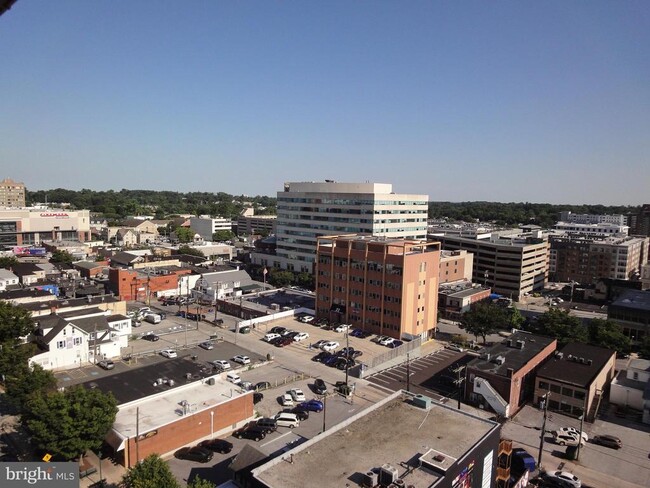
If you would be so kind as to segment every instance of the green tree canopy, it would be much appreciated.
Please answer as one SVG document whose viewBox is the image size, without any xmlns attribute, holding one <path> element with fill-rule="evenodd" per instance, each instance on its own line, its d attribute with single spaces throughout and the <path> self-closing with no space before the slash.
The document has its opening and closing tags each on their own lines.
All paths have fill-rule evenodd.
<svg viewBox="0 0 650 488">
<path fill-rule="evenodd" d="M 212 482 L 204 479 L 199 477 L 200 476 L 196 476 L 188 483 L 187 487 L 190 488 L 214 488 L 217 486 Z"/>
<path fill-rule="evenodd" d="M 200 250 L 189 246 L 187 245 L 180 245 L 177 253 L 181 254 L 190 255 L 200 257 L 205 257 L 204 253 Z"/>
<path fill-rule="evenodd" d="M 0 268 L 4 269 L 8 269 L 13 266 L 17 264 L 19 262 L 17 258 L 13 256 L 4 256 L 0 257 Z"/>
<path fill-rule="evenodd" d="M 39 395 L 32 395 L 26 403 L 23 415 L 23 421 L 31 435 L 33 443 L 40 448 L 67 459 L 76 458 L 90 449 L 98 450 L 116 418 L 118 404 L 112 394 L 105 394 L 97 389 L 87 389 L 78 385 L 62 392 L 55 392 Z"/>
<path fill-rule="evenodd" d="M 232 231 L 225 230 L 221 230 L 216 232 L 212 234 L 212 240 L 216 242 L 222 242 L 226 241 L 231 240 L 233 239 L 235 235 Z"/>
<path fill-rule="evenodd" d="M 631 345 L 630 340 L 622 331 L 619 325 L 612 321 L 599 319 L 592 319 L 588 326 L 589 342 L 594 345 L 614 350 L 618 352 L 625 353 L 629 352 Z"/>
<path fill-rule="evenodd" d="M 581 320 L 577 317 L 570 315 L 568 310 L 556 308 L 551 308 L 538 318 L 536 326 L 537 330 L 540 334 L 556 338 L 560 344 L 565 344 L 568 342 L 575 341 L 584 343 L 588 342 L 588 333 L 587 329 Z"/>
<path fill-rule="evenodd" d="M 151 454 L 139 463 L 129 469 L 122 479 L 122 487 L 127 488 L 180 488 L 180 485 L 175 478 L 168 465 L 156 454 Z"/>
<path fill-rule="evenodd" d="M 294 274 L 290 271 L 284 271 L 276 269 L 272 269 L 267 276 L 267 281 L 274 286 L 279 287 L 284 287 L 290 285 L 294 282 Z"/>
<path fill-rule="evenodd" d="M 195 233 L 192 229 L 185 227 L 177 227 L 174 231 L 179 242 L 183 243 L 187 243 L 192 242 Z"/>
<path fill-rule="evenodd" d="M 644 359 L 650 359 L 650 335 L 646 335 L 644 338 L 643 342 L 641 344 L 639 351 L 639 356 Z"/>
<path fill-rule="evenodd" d="M 53 263 L 72 263 L 74 260 L 73 256 L 67 251 L 63 250 L 55 250 L 52 254 L 50 261 Z"/>
<path fill-rule="evenodd" d="M 34 331 L 35 325 L 31 317 L 31 313 L 26 309 L 18 306 L 13 305 L 8 302 L 0 301 L 0 344 L 17 344 L 20 337 L 23 337 Z"/>
<path fill-rule="evenodd" d="M 33 395 L 38 394 L 43 394 L 56 391 L 56 379 L 51 371 L 45 370 L 39 365 L 28 366 L 27 360 L 33 354 L 29 353 L 25 353 L 23 348 L 13 348 L 14 356 L 10 355 L 6 356 L 6 365 L 4 361 L 2 367 L 8 371 L 5 376 L 5 383 L 7 395 L 11 401 L 20 411 L 24 411 L 26 404 Z M 12 359 L 15 363 L 10 363 Z M 28 350 L 33 351 L 30 347 Z"/>
<path fill-rule="evenodd" d="M 298 286 L 309 289 L 314 290 L 314 278 L 313 274 L 305 272 L 301 272 L 296 276 L 295 281 Z"/>
<path fill-rule="evenodd" d="M 461 317 L 460 326 L 468 332 L 475 336 L 475 338 L 482 337 L 484 345 L 486 341 L 486 336 L 495 332 L 500 328 L 508 325 L 508 318 L 504 308 L 498 306 L 487 302 L 479 302 L 471 306 L 470 310 L 464 313 Z"/>
<path fill-rule="evenodd" d="M 515 307 L 507 308 L 508 324 L 509 327 L 515 329 L 521 329 L 522 325 L 525 323 L 526 319 L 521 313 L 518 308 Z"/>
</svg>

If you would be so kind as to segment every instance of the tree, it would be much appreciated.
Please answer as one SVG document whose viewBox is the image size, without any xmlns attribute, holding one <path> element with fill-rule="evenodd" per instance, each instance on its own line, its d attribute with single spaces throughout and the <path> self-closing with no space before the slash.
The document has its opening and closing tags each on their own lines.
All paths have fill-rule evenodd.
<svg viewBox="0 0 650 488">
<path fill-rule="evenodd" d="M 213 482 L 203 479 L 198 476 L 195 476 L 187 486 L 189 488 L 215 488 L 216 486 Z"/>
<path fill-rule="evenodd" d="M 618 324 L 610 320 L 592 319 L 589 323 L 588 328 L 589 338 L 589 342 L 594 345 L 614 350 L 618 352 L 625 353 L 629 352 L 631 345 L 630 340 L 622 331 Z"/>
<path fill-rule="evenodd" d="M 70 460 L 82 455 L 89 449 L 98 450 L 114 422 L 118 411 L 116 401 L 112 394 L 105 394 L 97 389 L 87 389 L 81 386 L 76 386 L 61 392 L 57 391 L 45 394 L 31 395 L 25 406 L 23 420 L 36 446 L 54 455 L 59 455 L 66 459 Z"/>
<path fill-rule="evenodd" d="M 8 364 L 5 367 L 9 370 L 5 377 L 6 392 L 13 405 L 18 408 L 21 412 L 24 411 L 29 400 L 34 395 L 45 394 L 56 391 L 57 382 L 52 372 L 48 370 L 44 370 L 41 366 L 36 364 L 31 367 L 26 363 L 31 354 L 27 356 L 18 354 L 9 358 L 19 362 L 12 365 Z M 18 352 L 22 348 L 14 348 L 13 351 Z"/>
<path fill-rule="evenodd" d="M 122 479 L 122 486 L 125 488 L 180 488 L 180 485 L 175 478 L 168 465 L 156 454 L 152 454 L 129 469 Z"/>
<path fill-rule="evenodd" d="M 510 328 L 515 329 L 521 329 L 522 325 L 525 323 L 526 319 L 521 313 L 518 308 L 514 307 L 508 309 L 508 324 Z"/>
<path fill-rule="evenodd" d="M 174 231 L 179 242 L 183 243 L 187 243 L 192 242 L 194 237 L 195 233 L 192 229 L 184 227 L 177 227 Z"/>
<path fill-rule="evenodd" d="M 9 343 L 13 344 L 17 344 L 20 337 L 24 337 L 33 331 L 35 326 L 30 313 L 27 309 L 13 305 L 8 302 L 0 301 L 0 344 L 5 345 Z"/>
<path fill-rule="evenodd" d="M 216 242 L 222 242 L 226 241 L 231 240 L 234 238 L 234 234 L 232 231 L 224 230 L 220 230 L 212 234 L 212 240 Z"/>
<path fill-rule="evenodd" d="M 304 272 L 300 272 L 295 279 L 298 286 L 309 289 L 314 289 L 314 276 L 310 273 Z"/>
<path fill-rule="evenodd" d="M 73 256 L 67 251 L 63 250 L 57 250 L 52 253 L 51 262 L 54 263 L 72 263 L 74 260 Z"/>
<path fill-rule="evenodd" d="M 479 336 L 483 339 L 484 345 L 486 342 L 486 336 L 496 332 L 497 329 L 507 324 L 508 320 L 505 312 L 503 308 L 493 304 L 485 302 L 479 302 L 471 306 L 469 311 L 465 312 L 461 317 L 460 326 L 468 332 L 474 335 L 477 340 Z"/>
<path fill-rule="evenodd" d="M 4 256 L 0 257 L 0 268 L 4 269 L 8 269 L 13 266 L 17 264 L 19 262 L 16 257 L 12 256 Z"/>
<path fill-rule="evenodd" d="M 195 248 L 193 248 L 187 245 L 181 245 L 178 250 L 179 254 L 191 255 L 194 256 L 201 257 L 205 257 L 204 253 L 200 250 Z"/>
<path fill-rule="evenodd" d="M 284 287 L 292 284 L 294 280 L 294 274 L 289 271 L 283 271 L 274 269 L 269 273 L 268 278 L 268 282 L 274 286 L 279 287 Z"/>
<path fill-rule="evenodd" d="M 644 359 L 650 359 L 650 335 L 646 335 L 644 338 L 639 350 L 639 356 Z"/>
<path fill-rule="evenodd" d="M 569 314 L 569 311 L 557 308 L 552 308 L 543 314 L 538 318 L 536 326 L 540 334 L 556 338 L 560 344 L 564 344 L 571 341 L 582 342 L 588 342 L 588 334 L 587 329 L 580 319 Z"/>
</svg>

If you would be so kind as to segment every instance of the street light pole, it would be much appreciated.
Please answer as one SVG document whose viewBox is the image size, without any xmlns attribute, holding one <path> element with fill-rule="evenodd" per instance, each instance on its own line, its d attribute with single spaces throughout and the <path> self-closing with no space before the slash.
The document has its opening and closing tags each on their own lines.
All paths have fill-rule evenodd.
<svg viewBox="0 0 650 488">
<path fill-rule="evenodd" d="M 542 454 L 543 450 L 545 431 L 546 424 L 547 418 L 547 412 L 549 399 L 550 395 L 550 391 L 546 391 L 548 392 L 543 396 L 544 400 L 544 407 L 543 424 L 542 424 L 540 444 L 538 456 L 538 468 L 541 471 Z"/>
<path fill-rule="evenodd" d="M 323 396 L 323 421 L 322 432 L 324 433 L 326 429 L 326 408 L 327 404 L 326 399 L 327 401 L 327 396 L 325 393 Z"/>
<path fill-rule="evenodd" d="M 410 392 L 410 353 L 407 353 L 406 372 L 406 378 L 407 392 Z"/>
<path fill-rule="evenodd" d="M 582 439 L 584 424 L 585 417 L 587 413 L 586 410 L 587 399 L 587 395 L 585 393 L 585 399 L 583 405 L 583 412 L 581 416 L 580 417 L 580 430 L 576 455 L 576 460 L 579 460 L 580 451 L 582 442 Z"/>
<path fill-rule="evenodd" d="M 349 365 L 348 358 L 350 357 L 349 350 L 349 333 L 347 329 L 346 332 L 346 356 L 345 361 L 346 359 L 345 368 L 345 376 L 346 390 L 348 386 L 349 372 L 348 373 Z"/>
</svg>

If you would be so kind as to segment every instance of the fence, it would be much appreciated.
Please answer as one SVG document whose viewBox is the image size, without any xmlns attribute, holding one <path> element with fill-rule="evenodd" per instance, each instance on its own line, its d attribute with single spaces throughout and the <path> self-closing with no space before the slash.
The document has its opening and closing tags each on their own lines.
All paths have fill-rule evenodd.
<svg viewBox="0 0 650 488">
<path fill-rule="evenodd" d="M 357 378 L 361 378 L 382 369 L 382 366 L 388 366 L 390 362 L 394 364 L 401 361 L 409 353 L 419 355 L 419 351 L 422 341 L 421 336 L 415 339 L 405 343 L 398 347 L 387 351 L 349 369 L 349 374 Z"/>
</svg>

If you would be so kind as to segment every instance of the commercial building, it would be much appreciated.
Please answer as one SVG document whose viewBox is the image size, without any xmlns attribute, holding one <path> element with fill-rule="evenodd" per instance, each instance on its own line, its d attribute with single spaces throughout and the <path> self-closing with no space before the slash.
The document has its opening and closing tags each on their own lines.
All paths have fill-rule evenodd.
<svg viewBox="0 0 650 488">
<path fill-rule="evenodd" d="M 398 338 L 412 339 L 418 336 L 425 340 L 432 337 L 437 324 L 437 302 L 440 244 L 370 236 L 350 235 L 317 238 L 316 291 L 316 315 L 335 322 L 351 324 L 373 333 Z"/>
<path fill-rule="evenodd" d="M 17 182 L 9 178 L 6 178 L 0 181 L 0 207 L 7 207 L 22 208 L 26 206 L 25 189 L 25 185 L 21 182 Z"/>
<path fill-rule="evenodd" d="M 551 281 L 563 282 L 574 281 L 584 285 L 593 285 L 600 279 L 605 278 L 623 280 L 636 279 L 640 276 L 643 265 L 648 262 L 649 246 L 650 238 L 645 237 L 610 237 L 604 238 L 580 236 L 574 236 L 563 234 L 549 236 L 550 249 L 549 254 L 549 277 Z"/>
<path fill-rule="evenodd" d="M 277 215 L 254 215 L 254 208 L 250 207 L 241 211 L 237 221 L 237 236 L 262 235 L 271 235 L 276 233 L 276 229 Z"/>
<path fill-rule="evenodd" d="M 466 368 L 465 391 L 465 398 L 469 403 L 490 408 L 502 417 L 508 418 L 515 414 L 527 401 L 532 400 L 535 387 L 535 378 L 537 371 L 541 366 L 553 353 L 557 346 L 557 341 L 551 338 L 522 332 L 516 332 L 502 342 L 487 349 L 481 356 L 468 363 Z"/>
<path fill-rule="evenodd" d="M 650 204 L 644 204 L 639 210 L 638 212 L 629 216 L 631 231 L 632 235 L 646 236 L 650 236 Z"/>
<path fill-rule="evenodd" d="M 640 343 L 650 334 L 650 291 L 626 290 L 621 293 L 618 298 L 611 303 L 608 307 L 608 319 L 617 323 L 622 329 L 624 334 L 635 342 Z"/>
<path fill-rule="evenodd" d="M 59 241 L 68 239 L 85 242 L 91 239 L 89 210 L 72 211 L 68 210 L 24 208 L 20 209 L 0 209 L 0 246 L 5 247 L 29 245 L 40 245 L 43 240 L 50 240 Z"/>
<path fill-rule="evenodd" d="M 595 346 L 574 342 L 569 343 L 556 353 L 539 369 L 535 383 L 535 403 L 538 404 L 546 397 L 547 409 L 578 417 L 586 412 L 585 421 L 592 421 L 603 396 L 603 391 L 615 376 L 615 351 Z"/>
<path fill-rule="evenodd" d="M 357 486 L 404 486 L 443 488 L 491 488 L 495 486 L 500 427 L 497 423 L 419 396 L 411 399 L 402 392 L 397 392 L 382 401 L 279 456 L 252 470 L 250 486 L 274 488 L 301 488 L 307 486 L 332 487 Z"/>
<path fill-rule="evenodd" d="M 376 183 L 341 183 L 328 181 L 324 182 L 295 182 L 285 183 L 284 191 L 277 193 L 277 245 L 275 254 L 252 253 L 251 259 L 254 264 L 285 269 L 298 272 L 313 273 L 317 238 L 323 236 L 358 233 L 388 238 L 399 238 L 421 240 L 426 238 L 428 207 L 428 195 L 393 194 L 392 185 Z"/>
<path fill-rule="evenodd" d="M 452 283 L 460 281 L 467 281 L 471 282 L 473 273 L 473 255 L 464 250 L 458 250 L 452 251 L 442 250 L 440 254 L 440 265 L 439 282 L 441 285 L 447 283 Z"/>
<path fill-rule="evenodd" d="M 213 218 L 206 216 L 190 217 L 190 226 L 193 231 L 201 236 L 202 240 L 211 242 L 213 239 L 213 234 L 220 231 L 225 231 L 232 232 L 232 223 L 229 219 L 218 217 L 220 218 Z"/>
<path fill-rule="evenodd" d="M 491 293 L 491 289 L 482 285 L 472 283 L 469 281 L 462 281 L 458 282 L 441 284 L 438 291 L 438 307 L 441 317 L 452 320 L 460 320 L 461 314 L 469 310 L 472 304 L 489 299 Z"/>
<path fill-rule="evenodd" d="M 592 224 L 607 223 L 622 226 L 627 224 L 627 217 L 620 214 L 609 215 L 603 214 L 575 214 L 570 211 L 564 211 L 559 213 L 559 217 L 558 220 L 562 222 L 585 224 Z"/>
<path fill-rule="evenodd" d="M 583 223 L 559 222 L 555 224 L 554 229 L 569 234 L 576 234 L 588 236 L 598 236 L 602 237 L 609 236 L 627 236 L 629 231 L 629 226 L 603 222 L 599 223 Z"/>
<path fill-rule="evenodd" d="M 147 301 L 154 297 L 169 295 L 178 295 L 182 287 L 180 280 L 181 276 L 191 274 L 192 270 L 173 266 L 161 268 L 148 268 L 130 269 L 110 268 L 108 271 L 108 288 L 123 300 L 138 300 Z"/>
<path fill-rule="evenodd" d="M 636 359 L 631 359 L 625 369 L 620 370 L 617 376 L 612 382 L 610 386 L 609 402 L 616 405 L 624 411 L 631 409 L 642 412 L 642 422 L 646 424 L 650 424 L 650 360 Z"/>
<path fill-rule="evenodd" d="M 548 242 L 542 237 L 541 232 L 529 233 L 523 233 L 519 232 L 500 232 L 480 234 L 466 234 L 446 233 L 430 235 L 430 239 L 440 241 L 443 251 L 459 251 L 464 250 L 473 254 L 473 268 L 472 281 L 490 287 L 494 292 L 518 301 L 524 294 L 543 289 L 548 276 Z"/>
</svg>

